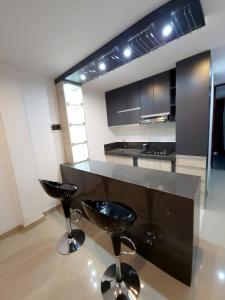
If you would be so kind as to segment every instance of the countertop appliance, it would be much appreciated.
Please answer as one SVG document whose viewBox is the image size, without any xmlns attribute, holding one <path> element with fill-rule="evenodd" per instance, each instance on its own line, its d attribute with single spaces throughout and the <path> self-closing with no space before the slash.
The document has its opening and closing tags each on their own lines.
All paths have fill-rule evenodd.
<svg viewBox="0 0 225 300">
<path fill-rule="evenodd" d="M 142 143 L 142 148 L 143 152 L 147 152 L 148 150 L 149 144 L 145 143 L 143 145 Z"/>
</svg>

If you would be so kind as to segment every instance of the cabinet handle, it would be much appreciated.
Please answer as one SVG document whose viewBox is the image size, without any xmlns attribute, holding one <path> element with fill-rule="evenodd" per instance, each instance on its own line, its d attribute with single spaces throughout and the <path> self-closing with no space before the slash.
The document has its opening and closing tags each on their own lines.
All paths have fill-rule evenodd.
<svg viewBox="0 0 225 300">
<path fill-rule="evenodd" d="M 142 108 L 140 107 L 136 107 L 134 108 L 123 110 L 117 111 L 117 113 L 123 113 L 132 111 L 139 110 Z"/>
<path fill-rule="evenodd" d="M 166 112 L 162 113 L 153 114 L 145 115 L 141 115 L 141 119 L 151 118 L 156 117 L 166 116 L 170 114 L 169 112 Z"/>
</svg>

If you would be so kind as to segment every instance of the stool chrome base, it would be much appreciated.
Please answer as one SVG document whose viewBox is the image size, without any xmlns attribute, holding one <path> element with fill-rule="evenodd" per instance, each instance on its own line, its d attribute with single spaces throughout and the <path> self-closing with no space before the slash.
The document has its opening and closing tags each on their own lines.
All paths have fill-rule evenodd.
<svg viewBox="0 0 225 300">
<path fill-rule="evenodd" d="M 139 278 L 136 271 L 129 265 L 125 263 L 121 263 L 121 266 L 122 280 L 120 283 L 116 281 L 116 265 L 114 264 L 109 267 L 105 272 L 102 279 L 101 284 L 101 290 L 103 298 L 103 299 L 108 300 L 114 299 L 121 300 L 133 300 L 137 299 L 140 292 L 140 283 Z"/>
<path fill-rule="evenodd" d="M 84 243 L 85 239 L 85 235 L 83 231 L 76 229 L 75 229 L 71 231 L 71 237 L 69 237 L 69 233 L 67 232 L 59 239 L 56 248 L 57 250 L 60 254 L 67 255 L 77 251 Z"/>
</svg>

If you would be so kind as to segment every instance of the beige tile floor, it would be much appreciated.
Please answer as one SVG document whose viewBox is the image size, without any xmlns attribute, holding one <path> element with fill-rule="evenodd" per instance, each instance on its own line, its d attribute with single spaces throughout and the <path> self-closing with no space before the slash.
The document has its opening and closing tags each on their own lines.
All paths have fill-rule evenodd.
<svg viewBox="0 0 225 300">
<path fill-rule="evenodd" d="M 54 212 L 46 218 L 45 222 L 26 232 L 20 232 L 0 242 L 0 300 L 52 300 L 73 299 L 77 300 L 102 299 L 99 284 L 103 273 L 108 266 L 113 263 L 110 241 L 108 235 L 86 221 L 82 221 L 79 227 L 83 228 L 86 234 L 85 244 L 78 252 L 68 256 L 58 255 L 55 249 L 56 240 L 64 231 L 64 219 L 60 213 Z M 225 173 L 214 172 L 206 211 L 203 217 L 200 245 L 200 254 L 191 289 L 168 275 L 138 255 L 134 257 L 124 257 L 124 261 L 128 262 L 138 271 L 141 281 L 141 287 L 140 300 L 184 299 L 199 300 L 225 300 L 225 244 L 224 240 L 225 222 L 225 179 Z M 215 215 L 215 211 L 222 216 Z M 217 195 L 218 201 L 213 197 Z"/>
</svg>

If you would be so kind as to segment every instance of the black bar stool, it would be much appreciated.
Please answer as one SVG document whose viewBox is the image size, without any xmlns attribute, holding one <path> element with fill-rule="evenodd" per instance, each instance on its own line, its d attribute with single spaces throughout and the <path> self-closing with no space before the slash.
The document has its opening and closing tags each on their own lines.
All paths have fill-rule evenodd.
<svg viewBox="0 0 225 300">
<path fill-rule="evenodd" d="M 136 251 L 136 247 L 129 237 L 122 235 L 126 229 L 130 227 L 136 221 L 136 214 L 132 209 L 120 203 L 115 202 L 95 201 L 87 200 L 82 202 L 83 208 L 90 221 L 98 226 L 102 229 L 110 233 L 115 257 L 115 264 L 111 265 L 104 273 L 101 283 L 101 291 L 104 299 L 114 299 L 133 300 L 137 298 L 140 292 L 140 282 L 136 271 L 129 265 L 125 263 L 121 263 L 120 258 L 121 254 L 134 254 Z M 134 252 L 121 252 L 121 240 L 126 240 L 130 242 L 134 248 Z"/>
<path fill-rule="evenodd" d="M 72 195 L 77 191 L 78 187 L 72 184 L 54 182 L 46 180 L 39 180 L 43 188 L 47 194 L 51 197 L 61 200 L 62 205 L 67 226 L 67 231 L 59 240 L 56 247 L 58 252 L 61 254 L 69 254 L 74 252 L 78 250 L 83 244 L 85 240 L 85 235 L 83 231 L 76 229 L 72 230 L 71 223 L 71 214 L 70 210 L 71 200 Z M 77 209 L 73 211 L 78 213 L 79 217 L 76 222 L 79 222 L 82 216 L 82 212 Z"/>
</svg>

